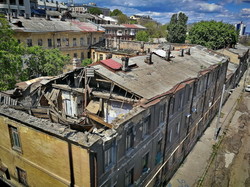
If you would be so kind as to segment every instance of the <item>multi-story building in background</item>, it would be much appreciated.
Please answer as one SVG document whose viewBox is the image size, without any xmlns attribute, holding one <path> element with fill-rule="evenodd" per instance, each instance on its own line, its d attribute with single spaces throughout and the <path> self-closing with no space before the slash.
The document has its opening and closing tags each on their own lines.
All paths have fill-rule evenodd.
<svg viewBox="0 0 250 187">
<path fill-rule="evenodd" d="M 104 16 L 109 16 L 110 14 L 110 10 L 109 8 L 99 7 L 94 3 L 88 3 L 90 4 L 85 4 L 79 5 L 81 4 L 75 4 L 69 5 L 69 10 L 76 13 L 85 13 L 89 11 L 89 9 L 93 8 L 97 8 L 101 11 Z"/>
<path fill-rule="evenodd" d="M 27 17 L 27 18 L 31 16 L 30 0 L 0 0 L 0 13 L 7 15 L 7 13 L 9 17 L 14 17 L 23 16 Z"/>
<path fill-rule="evenodd" d="M 0 157 L 1 179 L 16 186 L 26 185 L 31 186 L 89 186 L 93 187 L 102 186 L 164 186 L 200 137 L 218 111 L 223 90 L 223 85 L 227 84 L 234 86 L 238 84 L 236 76 L 242 76 L 245 69 L 237 70 L 241 65 L 231 64 L 227 57 L 200 46 L 183 46 L 167 46 L 163 46 L 159 49 L 151 49 L 147 56 L 140 56 L 120 59 L 114 58 L 103 59 L 85 68 L 80 68 L 57 77 L 43 77 L 18 84 L 15 90 L 1 93 L 0 98 Z M 240 56 L 241 64 L 245 65 L 249 57 L 249 49 Z"/>
<path fill-rule="evenodd" d="M 12 28 L 15 32 L 14 36 L 21 42 L 28 46 L 32 46 L 37 45 L 47 49 L 58 48 L 64 55 L 68 55 L 72 58 L 82 60 L 86 58 L 91 58 L 90 49 L 91 46 L 103 40 L 104 34 L 104 29 L 92 23 L 88 22 L 81 22 L 77 20 L 62 21 L 59 19 L 54 19 L 48 20 L 44 18 L 39 18 L 33 17 L 29 19 L 21 18 L 21 17 L 12 21 Z"/>
<path fill-rule="evenodd" d="M 235 24 L 235 28 L 238 32 L 239 30 L 239 35 L 241 36 L 245 35 L 246 27 L 247 26 L 242 23 L 244 22 L 240 22 L 240 23 Z"/>
</svg>

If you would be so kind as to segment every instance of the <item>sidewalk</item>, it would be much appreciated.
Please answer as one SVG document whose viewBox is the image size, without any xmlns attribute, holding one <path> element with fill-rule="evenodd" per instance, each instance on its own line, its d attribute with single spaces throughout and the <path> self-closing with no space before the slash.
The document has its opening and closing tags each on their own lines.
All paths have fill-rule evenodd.
<svg viewBox="0 0 250 187">
<path fill-rule="evenodd" d="M 207 167 L 208 162 L 213 150 L 212 147 L 216 142 L 214 139 L 214 135 L 217 119 L 217 117 L 215 117 L 208 128 L 205 130 L 204 134 L 196 144 L 193 149 L 186 158 L 183 163 L 172 178 L 166 187 L 191 187 L 195 186 Z M 222 127 L 220 134 L 223 132 L 225 125 L 229 124 L 231 119 L 234 114 L 234 109 L 237 103 L 237 100 L 240 96 L 242 92 L 243 88 L 244 76 L 240 82 L 240 86 L 235 89 L 222 108 L 223 117 L 220 120 Z"/>
</svg>

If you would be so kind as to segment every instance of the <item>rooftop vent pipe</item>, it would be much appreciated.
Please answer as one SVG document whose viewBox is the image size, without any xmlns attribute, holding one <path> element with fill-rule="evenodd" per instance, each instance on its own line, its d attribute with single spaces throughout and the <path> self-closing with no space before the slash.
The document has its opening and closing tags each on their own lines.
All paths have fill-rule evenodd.
<svg viewBox="0 0 250 187">
<path fill-rule="evenodd" d="M 128 69 L 129 58 L 127 57 L 122 57 L 121 61 L 122 59 L 122 63 L 123 67 L 122 65 L 122 70 L 126 72 L 127 70 L 128 72 L 129 67 Z"/>
<path fill-rule="evenodd" d="M 182 57 L 184 56 L 184 49 L 182 49 L 178 52 L 180 53 L 179 56 Z"/>
<path fill-rule="evenodd" d="M 191 55 L 191 51 L 189 47 L 186 51 L 187 56 L 188 55 Z"/>
</svg>

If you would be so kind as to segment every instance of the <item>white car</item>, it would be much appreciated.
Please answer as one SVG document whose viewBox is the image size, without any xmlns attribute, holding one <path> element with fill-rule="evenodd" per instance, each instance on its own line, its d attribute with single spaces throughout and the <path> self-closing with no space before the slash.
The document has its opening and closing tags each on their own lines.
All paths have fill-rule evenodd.
<svg viewBox="0 0 250 187">
<path fill-rule="evenodd" d="M 246 92 L 250 92 L 250 85 L 247 85 L 245 88 L 245 90 Z"/>
</svg>

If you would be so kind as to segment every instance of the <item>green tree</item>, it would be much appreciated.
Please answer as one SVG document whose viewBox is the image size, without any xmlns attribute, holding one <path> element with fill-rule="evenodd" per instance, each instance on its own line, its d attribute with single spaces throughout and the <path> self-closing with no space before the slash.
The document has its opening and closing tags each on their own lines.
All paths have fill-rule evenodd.
<svg viewBox="0 0 250 187">
<path fill-rule="evenodd" d="M 164 37 L 164 39 L 167 35 L 167 31 L 166 33 L 167 28 L 166 25 L 162 25 L 158 23 L 153 21 L 150 21 L 146 23 L 142 26 L 145 26 L 147 28 L 147 32 L 150 38 L 160 38 Z"/>
<path fill-rule="evenodd" d="M 22 59 L 24 52 L 25 51 L 24 46 L 20 45 L 17 41 L 13 36 L 13 32 L 10 27 L 7 20 L 2 16 L 0 14 L 0 90 L 8 90 L 13 88 L 16 83 L 16 81 L 22 81 L 26 79 L 27 78 L 26 74 L 23 73 L 23 59 Z"/>
<path fill-rule="evenodd" d="M 102 12 L 99 8 L 95 7 L 90 8 L 88 11 L 90 14 L 98 15 L 102 14 Z"/>
<path fill-rule="evenodd" d="M 124 14 L 121 14 L 117 16 L 118 24 L 122 24 L 129 23 L 129 21 L 128 17 Z"/>
<path fill-rule="evenodd" d="M 113 9 L 115 10 L 111 11 L 110 16 L 117 16 L 123 14 L 121 10 L 117 9 Z"/>
<path fill-rule="evenodd" d="M 145 31 L 138 31 L 136 34 L 136 39 L 137 41 L 141 41 L 148 42 L 149 41 L 149 37 L 147 32 Z"/>
<path fill-rule="evenodd" d="M 233 25 L 226 23 L 214 21 L 202 21 L 197 23 L 190 29 L 188 38 L 192 44 L 197 44 L 205 46 L 212 49 L 218 49 L 234 45 L 237 43 L 238 39 L 238 34 Z"/>
<path fill-rule="evenodd" d="M 60 51 L 57 49 L 43 49 L 42 47 L 38 46 L 34 46 L 32 47 L 28 47 L 26 50 L 26 54 L 25 63 L 27 67 L 26 70 L 27 74 L 31 79 L 31 77 L 48 76 L 57 75 L 61 73 L 62 73 L 63 67 L 70 62 L 70 57 L 68 56 L 62 55 Z"/>
<path fill-rule="evenodd" d="M 168 33 L 167 40 L 172 43 L 184 43 L 186 38 L 187 26 L 187 22 L 188 18 L 184 13 L 180 12 L 180 13 L 172 15 L 170 22 L 167 29 L 168 29 Z"/>
<path fill-rule="evenodd" d="M 82 61 L 81 65 L 84 67 L 90 65 L 92 63 L 92 59 L 88 58 L 87 58 L 83 60 Z"/>
</svg>

